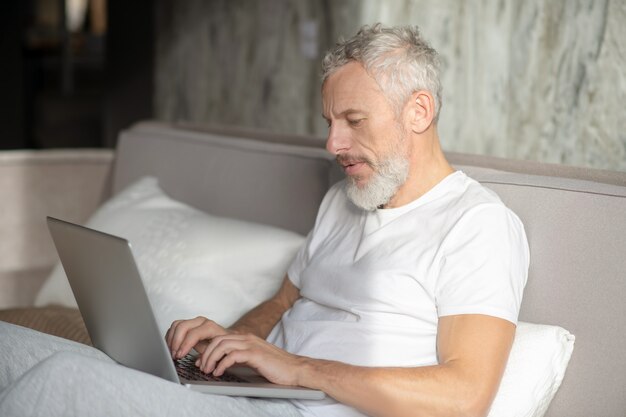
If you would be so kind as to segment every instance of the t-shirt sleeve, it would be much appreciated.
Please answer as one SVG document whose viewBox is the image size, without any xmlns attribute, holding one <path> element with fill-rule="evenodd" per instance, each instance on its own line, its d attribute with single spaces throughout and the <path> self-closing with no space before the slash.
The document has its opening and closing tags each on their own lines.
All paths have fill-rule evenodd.
<svg viewBox="0 0 626 417">
<path fill-rule="evenodd" d="M 463 314 L 483 314 L 497 317 L 516 323 L 528 272 L 529 254 L 527 241 L 522 223 L 512 211 L 500 204 L 482 204 L 471 209 L 461 217 L 445 239 L 441 247 L 440 272 L 437 280 L 435 294 L 439 317 Z"/>
</svg>

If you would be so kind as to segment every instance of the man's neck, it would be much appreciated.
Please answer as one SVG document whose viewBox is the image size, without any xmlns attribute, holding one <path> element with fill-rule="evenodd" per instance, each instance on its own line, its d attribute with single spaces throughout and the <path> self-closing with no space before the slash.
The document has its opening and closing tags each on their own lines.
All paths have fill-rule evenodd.
<svg viewBox="0 0 626 417">
<path fill-rule="evenodd" d="M 434 187 L 449 175 L 455 171 L 446 159 L 440 146 L 436 130 L 433 130 L 428 137 L 420 138 L 415 142 L 422 146 L 414 146 L 409 153 L 410 168 L 407 180 L 399 189 L 392 199 L 383 208 L 396 208 L 407 204 L 421 197 Z"/>
</svg>

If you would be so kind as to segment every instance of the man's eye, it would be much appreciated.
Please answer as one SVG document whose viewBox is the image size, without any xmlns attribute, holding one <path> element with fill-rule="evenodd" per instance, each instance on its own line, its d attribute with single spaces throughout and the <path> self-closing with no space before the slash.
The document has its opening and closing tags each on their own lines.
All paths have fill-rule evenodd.
<svg viewBox="0 0 626 417">
<path fill-rule="evenodd" d="M 361 122 L 365 119 L 349 119 L 348 122 L 351 126 L 357 126 L 361 124 Z"/>
</svg>

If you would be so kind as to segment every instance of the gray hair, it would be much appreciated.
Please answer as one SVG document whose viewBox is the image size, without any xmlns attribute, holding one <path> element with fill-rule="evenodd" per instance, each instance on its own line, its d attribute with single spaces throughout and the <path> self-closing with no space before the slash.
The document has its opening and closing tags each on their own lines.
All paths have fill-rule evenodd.
<svg viewBox="0 0 626 417">
<path fill-rule="evenodd" d="M 422 38 L 416 26 L 411 26 L 388 28 L 378 23 L 373 26 L 363 26 L 356 35 L 347 40 L 340 39 L 336 46 L 327 53 L 322 62 L 322 83 L 341 67 L 353 61 L 361 63 L 365 69 L 376 81 L 398 115 L 411 95 L 418 90 L 427 90 L 433 95 L 435 102 L 435 121 L 437 120 L 442 103 L 441 98 L 441 84 L 439 78 L 440 66 L 437 52 Z"/>
</svg>

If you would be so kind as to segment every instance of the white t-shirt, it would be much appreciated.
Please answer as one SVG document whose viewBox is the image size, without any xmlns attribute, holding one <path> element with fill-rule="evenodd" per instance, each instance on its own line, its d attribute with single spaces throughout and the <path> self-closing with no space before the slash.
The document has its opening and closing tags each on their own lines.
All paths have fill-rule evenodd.
<svg viewBox="0 0 626 417">
<path fill-rule="evenodd" d="M 287 311 L 268 337 L 269 341 L 295 354 L 364 366 L 392 366 L 413 367 L 437 364 L 436 340 L 438 317 L 465 314 L 483 314 L 498 317 L 516 323 L 528 271 L 529 251 L 523 226 L 517 216 L 505 206 L 495 194 L 457 170 L 415 201 L 399 208 L 364 211 L 350 202 L 345 194 L 345 181 L 332 186 L 321 204 L 315 226 L 288 271 L 289 278 L 300 291 L 301 298 Z M 323 401 L 295 401 L 303 414 L 324 417 L 361 415 L 353 409 L 330 400 Z"/>
</svg>

